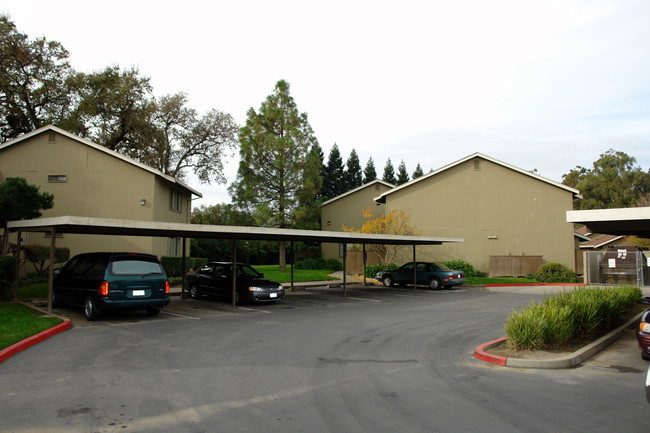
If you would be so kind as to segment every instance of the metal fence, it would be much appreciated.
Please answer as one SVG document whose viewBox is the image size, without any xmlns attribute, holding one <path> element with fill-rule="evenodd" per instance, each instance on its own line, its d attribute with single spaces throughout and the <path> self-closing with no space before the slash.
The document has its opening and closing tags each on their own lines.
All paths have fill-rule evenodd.
<svg viewBox="0 0 650 433">
<path fill-rule="evenodd" d="M 642 251 L 626 247 L 621 248 L 613 248 L 601 251 L 587 251 L 585 257 L 585 270 L 588 284 L 611 285 L 627 285 L 644 286 L 650 283 L 650 269 L 648 265 L 648 259 Z"/>
</svg>

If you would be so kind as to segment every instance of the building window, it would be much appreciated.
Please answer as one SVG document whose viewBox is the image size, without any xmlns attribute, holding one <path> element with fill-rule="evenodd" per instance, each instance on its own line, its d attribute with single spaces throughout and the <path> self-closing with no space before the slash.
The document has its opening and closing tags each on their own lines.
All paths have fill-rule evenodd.
<svg viewBox="0 0 650 433">
<path fill-rule="evenodd" d="M 171 256 L 181 256 L 182 252 L 182 242 L 181 238 L 169 238 L 168 241 L 168 255 Z"/>
<path fill-rule="evenodd" d="M 171 190 L 170 201 L 170 209 L 177 212 L 181 212 L 182 210 L 182 197 L 181 193 L 175 190 Z"/>
<path fill-rule="evenodd" d="M 55 183 L 62 183 L 67 182 L 67 175 L 48 175 L 48 182 Z"/>
</svg>

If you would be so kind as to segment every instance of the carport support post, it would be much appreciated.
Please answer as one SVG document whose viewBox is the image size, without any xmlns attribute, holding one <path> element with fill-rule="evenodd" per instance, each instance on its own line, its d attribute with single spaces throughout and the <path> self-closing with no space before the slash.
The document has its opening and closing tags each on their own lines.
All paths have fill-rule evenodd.
<svg viewBox="0 0 650 433">
<path fill-rule="evenodd" d="M 56 233 L 56 229 L 52 226 L 51 233 L 50 255 L 49 258 L 48 281 L 48 300 L 47 313 L 52 314 L 53 289 L 54 267 L 55 255 Z"/>
<path fill-rule="evenodd" d="M 346 274 L 347 266 L 346 268 L 347 256 L 347 243 L 343 243 L 343 290 L 344 298 L 347 298 L 347 289 L 346 278 Z"/>
<path fill-rule="evenodd" d="M 19 281 L 20 265 L 21 241 L 22 232 L 18 231 L 17 234 L 17 243 L 16 241 L 17 246 L 15 255 L 16 259 L 15 269 L 14 290 L 14 294 L 13 298 L 16 303 L 18 300 Z"/>
<path fill-rule="evenodd" d="M 232 304 L 233 307 L 236 307 L 236 288 L 237 284 L 236 280 L 237 268 L 237 243 L 236 239 L 232 239 L 232 255 L 231 253 L 232 260 Z"/>
<path fill-rule="evenodd" d="M 418 289 L 417 288 L 417 271 L 416 252 L 416 246 L 414 243 L 412 247 L 413 253 L 413 264 L 414 262 L 413 271 L 413 280 L 414 290 Z"/>
<path fill-rule="evenodd" d="M 366 243 L 362 244 L 362 248 L 363 252 L 362 251 L 363 267 L 363 282 L 364 288 L 367 284 L 366 283 L 366 266 L 367 260 Z"/>
<path fill-rule="evenodd" d="M 290 268 L 290 291 L 293 292 L 294 288 L 294 268 L 295 258 L 294 245 L 293 241 L 290 241 L 290 255 L 291 259 Z"/>
<path fill-rule="evenodd" d="M 185 279 L 186 269 L 186 237 L 182 237 L 182 251 L 181 268 L 182 280 L 181 295 L 181 299 L 185 299 L 185 285 L 186 277 Z"/>
</svg>

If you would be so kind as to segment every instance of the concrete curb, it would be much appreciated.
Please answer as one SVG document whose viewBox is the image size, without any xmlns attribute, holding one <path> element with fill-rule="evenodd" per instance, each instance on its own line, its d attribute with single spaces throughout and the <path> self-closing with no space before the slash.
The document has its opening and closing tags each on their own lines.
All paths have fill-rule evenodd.
<svg viewBox="0 0 650 433">
<path fill-rule="evenodd" d="M 5 360 L 22 351 L 57 334 L 67 330 L 71 328 L 71 322 L 68 320 L 65 321 L 55 326 L 14 344 L 4 349 L 0 350 L 0 363 L 4 362 Z"/>
<path fill-rule="evenodd" d="M 490 341 L 476 347 L 474 353 L 474 357 L 483 361 L 494 364 L 508 367 L 519 368 L 555 369 L 570 368 L 577 366 L 618 339 L 625 329 L 631 326 L 634 322 L 638 321 L 643 313 L 641 313 L 636 316 L 625 323 L 597 340 L 578 350 L 568 355 L 558 357 L 549 359 L 530 359 L 506 357 L 491 354 L 485 351 L 507 339 L 505 337 Z"/>
</svg>

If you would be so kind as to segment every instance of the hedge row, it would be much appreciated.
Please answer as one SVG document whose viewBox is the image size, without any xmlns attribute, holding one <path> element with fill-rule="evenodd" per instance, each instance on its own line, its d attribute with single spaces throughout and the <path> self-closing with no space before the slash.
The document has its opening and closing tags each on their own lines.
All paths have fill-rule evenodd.
<svg viewBox="0 0 650 433">
<path fill-rule="evenodd" d="M 546 297 L 541 304 L 532 303 L 527 307 L 514 313 L 509 317 L 504 326 L 509 346 L 515 349 L 522 350 L 546 349 L 569 342 L 572 338 L 593 337 L 604 331 L 609 331 L 619 324 L 623 312 L 625 308 L 635 303 L 642 295 L 640 288 L 627 286 L 615 288 L 579 288 L 572 291 Z"/>
<path fill-rule="evenodd" d="M 159 259 L 169 278 L 180 277 L 184 276 L 184 274 L 193 269 L 197 269 L 204 265 L 208 260 L 205 258 L 199 258 L 185 257 L 185 270 L 182 269 L 182 257 L 163 256 Z"/>
<path fill-rule="evenodd" d="M 296 269 L 305 270 L 329 270 L 333 272 L 340 271 L 343 269 L 341 261 L 337 259 L 310 258 L 309 258 L 303 260 L 297 261 L 294 266 Z"/>
</svg>

